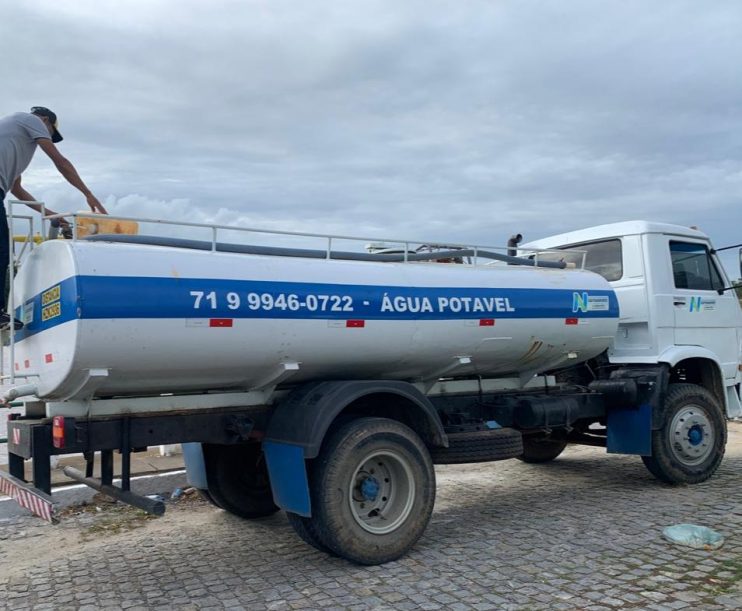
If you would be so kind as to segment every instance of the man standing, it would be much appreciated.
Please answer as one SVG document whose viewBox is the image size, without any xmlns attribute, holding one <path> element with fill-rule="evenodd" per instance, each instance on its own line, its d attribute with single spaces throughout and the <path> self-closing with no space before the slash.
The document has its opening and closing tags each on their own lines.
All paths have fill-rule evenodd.
<svg viewBox="0 0 742 611">
<path fill-rule="evenodd" d="M 6 271 L 9 263 L 10 251 L 7 219 L 4 203 L 5 195 L 10 192 L 21 201 L 35 201 L 34 197 L 21 186 L 21 175 L 31 161 L 38 145 L 45 152 L 65 179 L 85 196 L 88 204 L 93 212 L 106 213 L 106 210 L 81 179 L 71 162 L 60 153 L 55 144 L 61 141 L 62 137 L 57 128 L 57 118 L 54 112 L 44 107 L 32 107 L 30 113 L 16 113 L 0 119 L 0 304 L 0 329 L 8 327 L 10 318 L 4 307 L 5 297 Z M 36 204 L 28 204 L 35 210 L 40 211 L 40 206 Z M 15 329 L 21 328 L 23 324 L 15 320 Z M 56 214 L 50 210 L 46 209 L 47 214 Z"/>
</svg>

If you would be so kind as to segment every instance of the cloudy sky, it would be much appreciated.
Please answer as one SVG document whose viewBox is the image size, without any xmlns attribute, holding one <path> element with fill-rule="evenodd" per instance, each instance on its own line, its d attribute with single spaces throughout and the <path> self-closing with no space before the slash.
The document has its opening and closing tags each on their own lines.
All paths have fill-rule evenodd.
<svg viewBox="0 0 742 611">
<path fill-rule="evenodd" d="M 548 1 L 252 0 L 74 0 L 0 0 L 0 38 L 3 45 L 1 115 L 43 104 L 57 111 L 65 140 L 60 146 L 110 212 L 200 222 L 218 222 L 290 230 L 501 245 L 516 230 L 530 239 L 600 223 L 639 218 L 700 226 L 720 245 L 742 242 L 742 4 L 736 1 Z M 29 191 L 60 212 L 85 207 L 78 193 L 63 182 L 40 152 L 23 178 Z"/>
</svg>

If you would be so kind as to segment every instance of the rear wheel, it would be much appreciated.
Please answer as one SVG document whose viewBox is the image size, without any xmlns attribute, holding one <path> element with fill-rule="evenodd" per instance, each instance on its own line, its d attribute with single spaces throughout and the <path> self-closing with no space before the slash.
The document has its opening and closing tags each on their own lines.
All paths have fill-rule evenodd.
<svg viewBox="0 0 742 611">
<path fill-rule="evenodd" d="M 273 500 L 267 469 L 261 447 L 256 443 L 230 445 L 204 445 L 204 456 L 206 464 L 207 479 L 209 487 L 208 492 L 211 501 L 219 507 L 242 518 L 250 519 L 267 516 L 279 511 Z"/>
<path fill-rule="evenodd" d="M 306 543 L 310 545 L 319 551 L 334 555 L 334 552 L 322 542 L 316 530 L 313 520 L 293 513 L 287 512 L 287 516 L 289 523 L 300 538 Z"/>
<path fill-rule="evenodd" d="M 338 555 L 361 564 L 379 564 L 399 558 L 415 544 L 428 524 L 435 500 L 435 474 L 430 456 L 423 442 L 410 428 L 393 420 L 378 418 L 360 418 L 340 426 L 325 443 L 319 457 L 312 463 L 311 488 L 313 517 L 308 521 L 314 538 Z"/>
<path fill-rule="evenodd" d="M 223 509 L 215 500 L 208 490 L 200 489 L 199 488 L 198 492 L 201 497 L 208 502 L 214 506 L 218 508 Z"/>
<path fill-rule="evenodd" d="M 718 400 L 706 389 L 694 384 L 670 384 L 664 405 L 661 409 L 661 425 L 659 429 L 652 432 L 652 457 L 641 457 L 645 465 L 653 475 L 662 481 L 673 484 L 702 482 L 711 477 L 720 464 L 724 455 L 727 435 L 725 418 Z"/>
<path fill-rule="evenodd" d="M 524 462 L 535 464 L 550 462 L 556 458 L 563 452 L 567 445 L 567 441 L 559 436 L 523 436 L 523 454 L 517 458 Z"/>
</svg>

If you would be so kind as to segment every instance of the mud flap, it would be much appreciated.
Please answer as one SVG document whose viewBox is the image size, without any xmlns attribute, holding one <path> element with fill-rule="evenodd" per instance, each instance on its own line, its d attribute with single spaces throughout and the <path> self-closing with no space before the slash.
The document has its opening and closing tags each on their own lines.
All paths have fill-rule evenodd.
<svg viewBox="0 0 742 611">
<path fill-rule="evenodd" d="M 301 446 L 273 441 L 263 441 L 263 451 L 266 458 L 272 492 L 275 504 L 285 511 L 307 517 L 311 517 L 311 506 L 307 473 L 304 455 L 304 450 Z"/>
<path fill-rule="evenodd" d="M 181 443 L 188 484 L 193 487 L 203 490 L 207 490 L 208 486 L 202 444 L 200 443 Z"/>
<path fill-rule="evenodd" d="M 635 408 L 611 408 L 607 415 L 607 452 L 612 453 L 651 456 L 652 452 L 652 406 L 648 403 L 644 403 Z"/>
</svg>

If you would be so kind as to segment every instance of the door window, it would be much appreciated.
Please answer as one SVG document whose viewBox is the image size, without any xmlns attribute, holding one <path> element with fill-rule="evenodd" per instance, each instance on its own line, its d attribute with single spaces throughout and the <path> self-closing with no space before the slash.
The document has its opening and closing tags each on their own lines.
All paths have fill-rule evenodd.
<svg viewBox="0 0 742 611">
<path fill-rule="evenodd" d="M 722 277 L 712 259 L 708 247 L 704 244 L 670 241 L 670 249 L 675 287 L 680 289 L 701 290 L 714 290 L 724 288 Z"/>
</svg>

